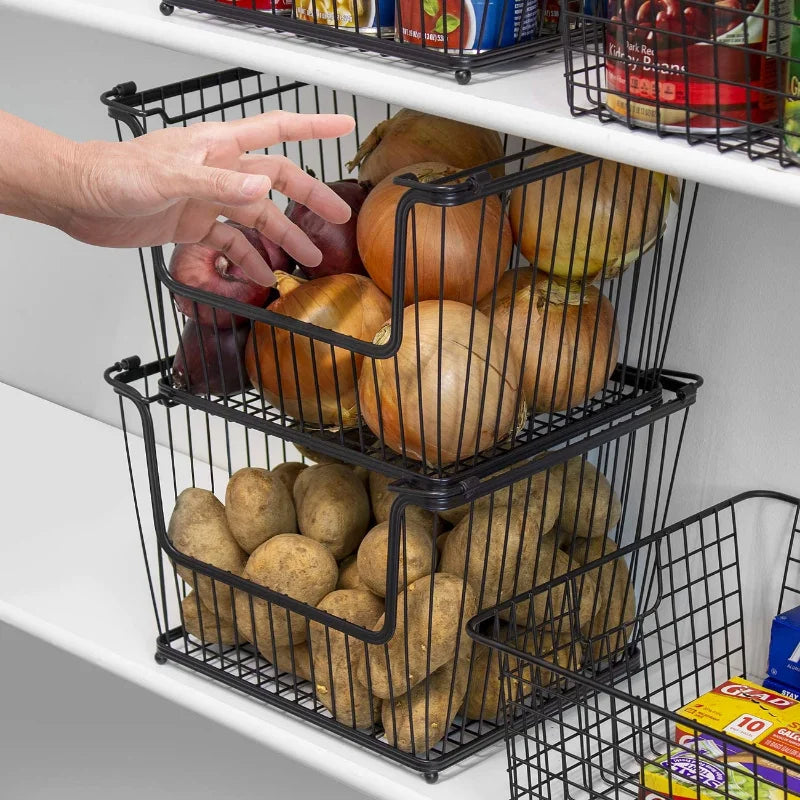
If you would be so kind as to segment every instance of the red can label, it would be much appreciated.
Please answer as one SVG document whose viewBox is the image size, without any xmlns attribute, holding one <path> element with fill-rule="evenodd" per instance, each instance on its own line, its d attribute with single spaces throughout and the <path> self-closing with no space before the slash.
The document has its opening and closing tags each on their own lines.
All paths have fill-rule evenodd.
<svg viewBox="0 0 800 800">
<path fill-rule="evenodd" d="M 736 129 L 748 122 L 762 124 L 772 122 L 777 115 L 776 95 L 758 90 L 776 90 L 778 85 L 777 52 L 784 52 L 777 39 L 774 22 L 762 18 L 770 13 L 770 2 L 777 7 L 782 0 L 718 0 L 714 3 L 697 3 L 692 0 L 609 0 L 609 21 L 606 25 L 606 83 L 609 91 L 606 102 L 612 112 L 641 123 L 684 130 L 687 125 L 694 130 Z"/>
</svg>

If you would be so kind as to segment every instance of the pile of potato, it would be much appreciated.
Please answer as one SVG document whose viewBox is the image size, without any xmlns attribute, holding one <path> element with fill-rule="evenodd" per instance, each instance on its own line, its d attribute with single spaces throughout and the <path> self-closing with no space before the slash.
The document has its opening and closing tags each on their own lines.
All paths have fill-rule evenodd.
<svg viewBox="0 0 800 800">
<path fill-rule="evenodd" d="M 499 656 L 469 640 L 464 625 L 475 613 L 547 582 L 616 549 L 607 534 L 619 521 L 621 505 L 604 475 L 580 457 L 469 503 L 437 514 L 415 506 L 406 506 L 398 560 L 388 564 L 389 514 L 395 497 L 385 476 L 338 463 L 285 463 L 270 471 L 250 466 L 233 473 L 227 486 L 224 505 L 209 491 L 189 487 L 180 494 L 169 523 L 168 537 L 178 551 L 370 630 L 383 628 L 388 576 L 397 569 L 397 626 L 387 644 L 370 645 L 288 609 L 176 565 L 177 572 L 193 590 L 181 601 L 185 632 L 208 644 L 227 646 L 251 643 L 275 669 L 312 683 L 316 697 L 339 722 L 350 727 L 383 730 L 388 743 L 402 750 L 423 753 L 441 741 L 458 715 L 463 720 L 496 721 L 502 712 Z M 630 635 L 636 604 L 625 561 L 617 559 L 582 575 L 576 597 L 562 584 L 515 605 L 511 614 L 505 613 L 504 634 L 522 649 L 570 669 L 619 657 Z M 531 693 L 535 686 L 556 688 L 558 679 L 551 671 L 518 664 L 512 659 L 509 666 L 520 678 L 507 685 L 517 700 Z"/>
</svg>

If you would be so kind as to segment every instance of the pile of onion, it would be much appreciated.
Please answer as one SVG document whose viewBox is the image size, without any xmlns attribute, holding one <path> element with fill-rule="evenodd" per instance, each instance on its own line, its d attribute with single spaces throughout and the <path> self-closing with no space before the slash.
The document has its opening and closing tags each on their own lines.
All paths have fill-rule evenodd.
<svg viewBox="0 0 800 800">
<path fill-rule="evenodd" d="M 561 284 L 546 274 L 527 268 L 508 271 L 499 282 L 495 298 L 489 296 L 479 306 L 508 340 L 519 364 L 525 363 L 522 372 L 522 390 L 529 409 L 542 412 L 563 411 L 586 402 L 603 388 L 616 365 L 619 351 L 619 331 L 613 304 L 596 287 L 589 285 Z"/>
<path fill-rule="evenodd" d="M 351 427 L 357 423 L 356 384 L 364 356 L 263 323 L 255 323 L 245 350 L 245 366 L 250 379 L 270 403 L 279 408 L 287 415 L 313 425 Z M 390 302 L 367 277 L 351 274 L 339 274 L 308 281 L 277 271 L 277 290 L 281 296 L 268 307 L 271 311 L 369 342 L 390 314 Z"/>
<path fill-rule="evenodd" d="M 543 180 L 537 180 L 516 188 L 511 195 L 509 212 L 515 240 L 524 256 L 538 269 L 571 280 L 591 279 L 605 269 L 605 278 L 613 278 L 654 245 L 663 233 L 671 198 L 678 190 L 677 180 L 664 175 L 606 160 L 599 160 L 582 167 L 577 167 Z M 533 156 L 525 167 L 540 166 L 573 154 L 570 150 L 553 148 Z"/>
<path fill-rule="evenodd" d="M 394 451 L 441 467 L 485 450 L 510 435 L 524 412 L 524 403 L 520 402 L 518 380 L 520 367 L 514 352 L 507 352 L 506 341 L 498 329 L 492 330 L 488 318 L 473 308 L 453 301 L 427 301 L 404 309 L 402 345 L 394 358 L 369 360 L 362 371 L 359 383 L 359 395 L 362 415 L 372 432 Z M 387 342 L 392 324 L 387 323 L 374 338 L 375 343 Z"/>
<path fill-rule="evenodd" d="M 466 169 L 499 159 L 504 155 L 501 139 L 496 132 L 453 120 L 443 118 L 417 111 L 403 109 L 391 118 L 378 124 L 361 145 L 354 159 L 346 165 L 350 172 L 359 167 L 359 182 L 374 187 L 388 176 L 404 167 L 426 161 L 435 161 L 450 164 L 461 169 Z M 493 176 L 498 177 L 504 175 L 504 165 L 496 165 L 489 170 Z"/>
<path fill-rule="evenodd" d="M 404 305 L 419 301 L 442 298 L 472 305 L 490 293 L 509 261 L 513 244 L 510 224 L 498 196 L 492 196 L 447 208 L 421 203 L 416 203 L 408 217 L 405 256 Z M 437 162 L 426 162 L 406 167 L 390 175 L 369 193 L 360 211 L 357 228 L 358 248 L 365 268 L 377 286 L 391 298 L 394 267 L 395 220 L 397 204 L 408 189 L 393 183 L 395 175 L 411 173 L 421 182 L 430 182 L 459 172 L 455 167 Z"/>
</svg>

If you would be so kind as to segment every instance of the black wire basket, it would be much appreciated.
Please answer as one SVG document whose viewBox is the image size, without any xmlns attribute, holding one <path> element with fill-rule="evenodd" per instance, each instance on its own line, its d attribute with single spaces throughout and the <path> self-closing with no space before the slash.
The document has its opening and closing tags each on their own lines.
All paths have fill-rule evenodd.
<svg viewBox="0 0 800 800">
<path fill-rule="evenodd" d="M 729 499 L 660 531 L 618 548 L 598 546 L 599 558 L 558 581 L 481 613 L 468 624 L 471 637 L 502 655 L 511 798 L 589 797 L 666 799 L 671 797 L 788 798 L 797 776 L 796 764 L 755 747 L 740 737 L 711 729 L 676 712 L 699 696 L 740 675 L 760 684 L 764 676 L 771 618 L 800 604 L 800 500 L 776 492 L 752 491 Z M 621 653 L 613 686 L 601 679 L 591 658 L 579 668 L 542 658 L 541 633 L 528 614 L 535 596 L 548 605 L 555 592 L 572 598 L 566 610 L 553 612 L 545 622 L 595 656 L 611 650 Z M 608 600 L 590 626 L 579 629 L 575 613 L 579 584 L 589 575 L 608 587 Z M 536 703 L 554 679 L 574 688 L 569 703 L 560 697 L 544 711 Z M 746 533 L 750 543 L 758 533 L 757 560 L 765 569 L 752 568 L 740 537 Z M 755 713 L 763 697 L 753 697 Z"/>
<path fill-rule="evenodd" d="M 275 303 L 264 309 L 187 286 L 171 276 L 164 247 L 141 255 L 162 391 L 170 399 L 346 461 L 437 489 L 486 476 L 617 417 L 662 401 L 661 376 L 695 208 L 697 187 L 653 173 L 504 137 L 506 156 L 452 175 L 397 177 L 396 223 L 391 208 L 369 243 L 375 281 L 391 300 L 363 278 L 352 278 L 347 286 L 370 284 L 374 294 L 362 294 L 363 338 L 278 312 Z M 391 113 L 387 106 L 334 92 L 237 69 L 140 93 L 129 83 L 103 95 L 111 116 L 138 136 L 153 126 L 183 125 L 200 120 L 234 119 L 272 109 L 312 112 L 345 111 L 357 117 L 356 133 L 337 142 L 285 143 L 279 151 L 326 182 L 346 177 L 345 163 L 371 126 Z M 282 295 L 298 281 L 286 274 L 280 285 Z M 383 183 L 366 197 L 391 194 Z M 186 314 L 203 324 L 188 324 Z"/>
<path fill-rule="evenodd" d="M 161 12 L 168 16 L 178 7 L 253 26 L 284 31 L 325 44 L 375 53 L 430 68 L 452 71 L 460 85 L 470 82 L 472 71 L 529 58 L 560 49 L 563 25 L 560 0 L 471 0 L 178 0 L 160 3 Z"/>
<path fill-rule="evenodd" d="M 163 365 L 130 358 L 109 369 L 105 376 L 118 394 L 136 512 L 158 634 L 156 659 L 177 662 L 436 779 L 438 773 L 504 736 L 498 661 L 466 637 L 465 624 L 474 613 L 569 572 L 578 560 L 558 549 L 562 540 L 578 541 L 601 530 L 618 541 L 645 538 L 664 525 L 688 411 L 701 381 L 695 376 L 664 372 L 665 402 L 608 422 L 539 457 L 497 471 L 484 481 L 436 493 L 391 482 L 389 476 L 339 464 L 308 470 L 296 462 L 273 473 L 278 465 L 305 460 L 285 441 L 173 401 L 160 379 Z M 291 490 L 297 515 L 249 555 L 236 531 L 233 544 L 234 517 L 241 501 L 231 488 L 240 471 L 274 483 L 283 469 L 299 476 Z M 366 503 L 366 516 L 347 525 L 356 537 L 332 540 L 319 533 L 315 515 L 304 508 L 312 496 L 349 514 Z M 596 659 L 597 680 L 612 681 L 619 668 L 624 641 Z M 571 697 L 570 687 L 553 681 L 548 694 L 534 699 L 549 707 Z M 596 585 L 588 583 L 580 589 L 584 613 L 598 603 Z M 223 515 L 228 521 L 215 523 L 213 549 L 192 543 Z M 282 562 L 278 548 L 301 546 L 312 554 Z M 312 494 L 324 491 L 321 475 L 335 476 L 339 487 L 332 495 Z M 375 559 L 363 554 L 368 537 L 377 542 Z M 561 662 L 572 650 L 560 647 L 550 655 Z M 531 613 L 547 618 L 552 609 L 537 606 Z"/>
<path fill-rule="evenodd" d="M 689 143 L 714 142 L 719 150 L 744 152 L 752 159 L 771 159 L 785 167 L 800 162 L 800 13 L 797 0 L 775 1 L 719 0 L 715 3 L 696 0 L 587 0 L 581 9 L 565 11 L 570 25 L 581 25 L 578 34 L 565 39 L 567 97 L 573 115 L 594 114 L 603 122 L 618 121 L 630 127 L 651 128 L 661 135 L 682 135 Z"/>
</svg>

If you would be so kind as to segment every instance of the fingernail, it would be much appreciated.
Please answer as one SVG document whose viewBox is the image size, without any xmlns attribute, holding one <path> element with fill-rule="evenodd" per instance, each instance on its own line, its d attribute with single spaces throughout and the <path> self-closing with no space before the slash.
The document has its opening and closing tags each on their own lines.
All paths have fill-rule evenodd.
<svg viewBox="0 0 800 800">
<path fill-rule="evenodd" d="M 250 197 L 266 195 L 270 188 L 270 184 L 269 180 L 266 176 L 252 175 L 245 178 L 242 184 L 242 194 Z"/>
</svg>

